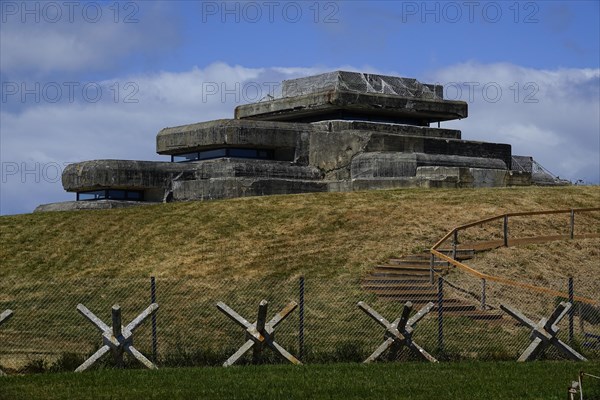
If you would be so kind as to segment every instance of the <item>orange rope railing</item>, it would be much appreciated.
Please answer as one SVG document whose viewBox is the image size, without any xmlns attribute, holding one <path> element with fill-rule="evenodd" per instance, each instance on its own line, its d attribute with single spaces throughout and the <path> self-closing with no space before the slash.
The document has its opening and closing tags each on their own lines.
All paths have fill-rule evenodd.
<svg viewBox="0 0 600 400">
<path fill-rule="evenodd" d="M 568 209 L 543 211 L 507 213 L 491 217 L 456 227 L 450 231 L 433 246 L 430 250 L 432 257 L 431 268 L 432 278 L 434 273 L 435 257 L 439 258 L 445 261 L 467 273 L 478 278 L 513 286 L 527 289 L 536 292 L 567 298 L 569 294 L 548 288 L 517 281 L 503 277 L 495 276 L 480 272 L 469 266 L 456 260 L 457 248 L 457 235 L 459 231 L 475 226 L 496 220 L 504 219 L 504 229 L 503 240 L 504 246 L 508 246 L 509 242 L 508 237 L 508 221 L 509 217 L 515 217 L 569 213 L 571 214 L 570 238 L 574 239 L 574 217 L 576 213 L 596 211 L 600 211 L 600 208 L 580 208 L 578 209 Z M 439 251 L 439 247 L 454 235 L 452 246 L 452 257 Z M 598 301 L 580 296 L 574 296 L 573 299 L 588 304 L 598 305 Z M 600 234 L 592 234 L 585 237 L 600 237 Z"/>
</svg>

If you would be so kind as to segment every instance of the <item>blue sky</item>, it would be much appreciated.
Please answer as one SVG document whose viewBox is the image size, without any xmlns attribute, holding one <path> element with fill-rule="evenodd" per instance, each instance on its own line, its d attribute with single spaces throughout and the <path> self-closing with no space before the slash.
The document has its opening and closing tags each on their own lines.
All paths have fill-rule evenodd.
<svg viewBox="0 0 600 400">
<path fill-rule="evenodd" d="M 68 162 L 108 158 L 162 160 L 154 151 L 156 133 L 164 127 L 233 116 L 234 106 L 259 99 L 283 79 L 340 69 L 414 77 L 424 82 L 445 84 L 447 97 L 469 102 L 469 118 L 444 124 L 462 130 L 464 138 L 513 144 L 514 154 L 530 155 L 559 177 L 597 184 L 600 180 L 600 50 L 599 1 L 494 2 L 332 1 L 76 2 L 25 2 L 2 1 L 0 21 L 0 71 L 1 75 L 0 150 L 2 173 L 0 184 L 0 214 L 30 213 L 37 204 L 73 199 L 75 195 L 63 192 L 59 179 L 60 171 Z"/>
</svg>

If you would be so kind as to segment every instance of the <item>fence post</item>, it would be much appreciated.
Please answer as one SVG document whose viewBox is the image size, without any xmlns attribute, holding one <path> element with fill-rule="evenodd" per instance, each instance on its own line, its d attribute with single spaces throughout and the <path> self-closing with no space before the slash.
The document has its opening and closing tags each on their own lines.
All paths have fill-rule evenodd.
<svg viewBox="0 0 600 400">
<path fill-rule="evenodd" d="M 113 305 L 111 312 L 112 314 L 112 331 L 113 337 L 118 338 L 122 335 L 122 319 L 121 308 L 117 305 Z M 121 348 L 113 349 L 114 362 L 117 368 L 123 368 L 123 349 Z"/>
<path fill-rule="evenodd" d="M 304 276 L 299 277 L 299 334 L 298 338 L 299 342 L 299 360 L 304 361 L 304 299 L 305 285 Z"/>
<path fill-rule="evenodd" d="M 453 233 L 452 252 L 452 257 L 455 261 L 456 259 L 457 253 L 458 235 L 458 230 L 455 229 Z"/>
<path fill-rule="evenodd" d="M 506 214 L 504 215 L 503 224 L 503 243 L 504 247 L 508 247 L 508 215 Z"/>
<path fill-rule="evenodd" d="M 430 255 L 430 284 L 433 285 L 434 285 L 434 272 L 435 260 L 435 256 L 432 252 Z"/>
<path fill-rule="evenodd" d="M 439 276 L 438 281 L 438 322 L 438 348 L 440 353 L 444 353 L 444 346 L 443 323 L 443 278 Z"/>
<path fill-rule="evenodd" d="M 568 291 L 569 301 L 572 305 L 569 311 L 569 333 L 568 335 L 570 344 L 573 344 L 574 336 L 574 312 L 575 308 L 574 301 L 574 285 L 573 278 L 571 275 L 568 279 Z"/>
<path fill-rule="evenodd" d="M 484 278 L 482 278 L 482 285 L 481 302 L 481 306 L 482 310 L 485 310 L 486 306 L 486 279 Z"/>
<path fill-rule="evenodd" d="M 570 239 L 574 239 L 574 235 L 575 219 L 575 213 L 574 209 L 571 209 L 570 214 Z"/>
<path fill-rule="evenodd" d="M 157 332 L 156 313 L 153 313 L 151 317 L 152 335 L 152 350 L 153 360 L 156 364 L 158 355 L 157 352 Z M 154 276 L 151 276 L 150 282 L 151 296 L 151 304 L 156 303 L 156 281 Z"/>
</svg>

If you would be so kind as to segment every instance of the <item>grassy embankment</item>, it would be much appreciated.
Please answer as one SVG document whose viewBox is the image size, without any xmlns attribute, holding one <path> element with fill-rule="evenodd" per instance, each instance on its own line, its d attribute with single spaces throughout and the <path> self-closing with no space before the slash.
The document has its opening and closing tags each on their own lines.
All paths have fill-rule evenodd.
<svg viewBox="0 0 600 400">
<path fill-rule="evenodd" d="M 369 350 L 380 339 L 372 322 L 356 309 L 356 301 L 364 299 L 386 315 L 398 312 L 396 303 L 377 302 L 360 288 L 359 281 L 378 262 L 427 249 L 454 226 L 504 212 L 599 206 L 600 187 L 528 188 L 461 190 L 401 190 L 260 197 L 208 202 L 178 203 L 119 210 L 51 213 L 0 217 L 0 309 L 14 308 L 15 317 L 0 331 L 0 344 L 17 340 L 10 349 L 0 347 L 0 363 L 6 367 L 7 352 L 15 356 L 88 352 L 99 336 L 73 309 L 81 301 L 108 322 L 110 305 L 117 301 L 123 306 L 125 321 L 132 318 L 148 303 L 148 277 L 153 274 L 158 280 L 160 346 L 195 346 L 216 343 L 231 348 L 239 343 L 239 329 L 213 309 L 216 300 L 224 300 L 250 319 L 260 298 L 270 298 L 273 313 L 289 300 L 297 300 L 297 278 L 306 275 L 306 326 L 307 348 L 343 352 L 347 341 Z M 551 279 L 565 278 L 572 269 L 592 277 L 597 268 L 598 238 L 543 247 L 553 256 Z M 528 268 L 516 268 L 517 264 L 504 261 L 509 257 L 501 251 L 489 253 L 480 265 L 514 278 L 540 281 L 546 272 L 544 262 L 533 257 Z M 568 217 L 511 222 L 511 234 L 539 234 L 543 231 L 568 232 Z M 297 312 L 281 326 L 280 340 L 284 343 L 296 343 Z M 479 339 L 479 346 L 486 349 L 496 340 L 483 334 L 495 331 L 484 324 L 472 324 L 471 336 Z M 600 231 L 600 214 L 596 213 L 577 220 L 578 233 Z M 420 331 L 430 336 L 418 339 L 431 348 L 435 343 L 435 321 L 424 321 Z M 496 226 L 465 233 L 465 239 L 499 235 Z M 520 259 L 539 253 L 540 247 L 530 246 L 518 250 Z M 501 356 L 512 359 L 518 346 Z M 446 321 L 449 325 L 464 326 L 465 321 Z M 148 327 L 143 326 L 138 336 L 147 337 Z M 469 349 L 468 353 L 477 357 L 481 349 Z M 461 341 L 455 348 L 467 348 Z M 465 276 L 465 285 L 472 281 Z"/>
</svg>

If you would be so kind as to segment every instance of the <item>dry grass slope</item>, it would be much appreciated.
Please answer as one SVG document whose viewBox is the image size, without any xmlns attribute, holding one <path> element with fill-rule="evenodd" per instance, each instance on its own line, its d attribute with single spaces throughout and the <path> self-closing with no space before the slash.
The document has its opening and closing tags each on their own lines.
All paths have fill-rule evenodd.
<svg viewBox="0 0 600 400">
<path fill-rule="evenodd" d="M 27 279 L 106 277 L 139 277 L 143 276 L 220 278 L 233 276 L 285 278 L 304 273 L 326 277 L 341 276 L 359 276 L 383 260 L 426 249 L 454 226 L 502 212 L 600 206 L 600 187 L 578 187 L 544 188 L 520 188 L 461 190 L 427 190 L 419 189 L 243 198 L 223 201 L 179 203 L 118 210 L 48 213 L 0 217 L 0 278 Z M 600 232 L 599 218 L 591 220 L 591 232 Z M 555 256 L 561 258 L 561 246 L 556 248 Z"/>
<path fill-rule="evenodd" d="M 110 306 L 118 301 L 129 320 L 148 304 L 148 276 L 157 276 L 160 295 L 159 327 L 160 353 L 164 356 L 181 351 L 216 352 L 213 360 L 219 360 L 239 343 L 240 329 L 214 310 L 215 301 L 224 301 L 246 317 L 253 315 L 259 299 L 268 298 L 274 312 L 291 300 L 297 300 L 297 276 L 306 275 L 306 342 L 310 361 L 361 359 L 366 351 L 379 344 L 380 336 L 372 336 L 374 325 L 355 306 L 362 299 L 387 316 L 398 312 L 396 303 L 379 299 L 361 289 L 359 282 L 378 262 L 426 250 L 454 226 L 505 212 L 600 206 L 600 187 L 530 188 L 463 190 L 402 190 L 261 197 L 209 202 L 178 203 L 119 210 L 48 213 L 0 217 L 0 308 L 18 310 L 8 326 L 0 331 L 0 363 L 16 367 L 34 356 L 55 359 L 67 351 L 85 355 L 98 340 L 98 335 L 74 310 L 80 301 L 108 322 Z M 592 275 L 597 269 L 598 239 L 493 251 L 472 261 L 485 272 L 520 278 L 536 280 L 539 274 L 564 282 L 566 274 L 578 269 Z M 508 326 L 492 330 L 487 323 L 446 318 L 447 351 L 458 358 L 512 359 L 528 332 Z M 536 235 L 538 230 L 566 229 L 569 219 L 543 220 L 541 224 L 511 221 L 511 233 Z M 436 344 L 436 321 L 432 316 L 419 325 L 419 343 L 432 350 Z M 285 346 L 297 344 L 298 313 L 294 313 L 277 334 Z M 600 212 L 577 220 L 578 233 L 600 233 Z M 451 280 L 477 293 L 480 282 L 454 270 Z M 464 239 L 497 235 L 498 225 L 464 232 Z M 502 301 L 509 292 L 506 288 L 489 285 L 489 300 Z M 138 330 L 140 348 L 148 350 L 149 324 Z M 553 263 L 549 266 L 539 254 L 541 248 L 551 251 Z M 552 299 L 539 298 L 543 306 L 552 306 Z M 574 261 L 569 270 L 561 260 Z M 519 262 L 515 257 L 528 260 L 526 265 Z"/>
</svg>

